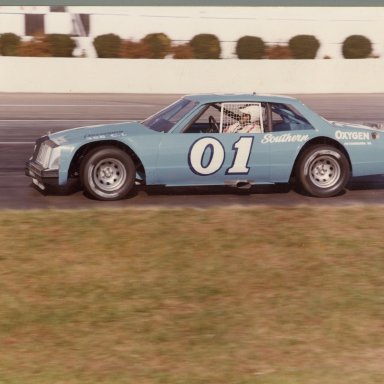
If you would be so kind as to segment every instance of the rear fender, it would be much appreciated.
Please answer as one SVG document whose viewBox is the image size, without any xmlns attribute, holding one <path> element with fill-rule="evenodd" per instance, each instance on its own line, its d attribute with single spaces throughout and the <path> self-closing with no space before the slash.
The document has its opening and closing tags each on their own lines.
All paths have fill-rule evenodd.
<svg viewBox="0 0 384 384">
<path fill-rule="evenodd" d="M 306 142 L 304 146 L 300 148 L 300 150 L 297 155 L 291 171 L 291 178 L 295 176 L 294 174 L 302 154 L 310 147 L 314 145 L 320 144 L 329 145 L 334 147 L 342 151 L 348 160 L 351 172 L 352 172 L 352 165 L 349 154 L 348 153 L 345 148 L 345 147 L 335 140 L 332 139 L 328 137 L 316 137 Z"/>
</svg>

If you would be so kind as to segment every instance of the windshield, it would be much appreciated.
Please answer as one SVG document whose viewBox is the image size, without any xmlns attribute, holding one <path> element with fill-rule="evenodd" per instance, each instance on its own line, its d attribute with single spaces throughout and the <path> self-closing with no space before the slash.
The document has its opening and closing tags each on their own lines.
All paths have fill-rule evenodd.
<svg viewBox="0 0 384 384">
<path fill-rule="evenodd" d="M 142 124 L 151 129 L 158 132 L 167 132 L 196 106 L 196 102 L 186 99 L 181 99 L 162 110 L 144 120 Z"/>
</svg>

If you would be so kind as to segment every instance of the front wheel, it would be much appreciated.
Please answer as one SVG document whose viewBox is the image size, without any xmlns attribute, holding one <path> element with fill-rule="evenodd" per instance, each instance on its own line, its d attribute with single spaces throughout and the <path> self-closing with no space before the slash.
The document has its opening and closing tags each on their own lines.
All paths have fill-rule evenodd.
<svg viewBox="0 0 384 384">
<path fill-rule="evenodd" d="M 82 163 L 80 173 L 81 181 L 85 191 L 98 200 L 118 200 L 126 197 L 133 187 L 136 173 L 135 166 L 129 154 L 118 148 L 114 147 L 101 147 L 94 149 L 87 154 Z"/>
<path fill-rule="evenodd" d="M 337 195 L 344 190 L 345 186 L 349 180 L 351 172 L 348 160 L 343 152 L 334 147 L 326 145 L 315 145 L 304 152 L 298 161 L 295 174 L 298 179 L 301 186 L 305 191 L 311 195 L 318 197 L 329 197 Z"/>
</svg>

